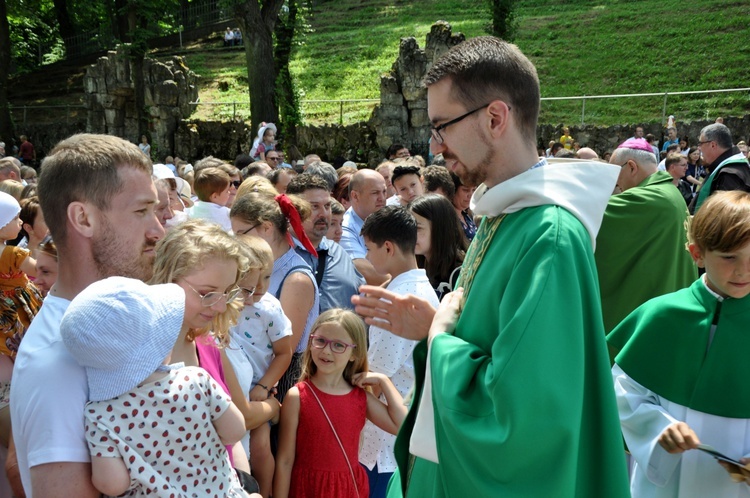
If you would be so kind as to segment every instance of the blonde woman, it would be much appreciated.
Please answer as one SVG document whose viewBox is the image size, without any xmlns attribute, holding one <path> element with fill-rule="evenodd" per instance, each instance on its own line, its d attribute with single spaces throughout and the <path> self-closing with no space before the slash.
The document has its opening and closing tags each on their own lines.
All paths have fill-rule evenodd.
<svg viewBox="0 0 750 498">
<path fill-rule="evenodd" d="M 188 366 L 199 366 L 205 369 L 229 394 L 244 416 L 246 428 L 250 430 L 276 417 L 279 411 L 279 403 L 272 397 L 264 401 L 252 402 L 247 401 L 223 348 L 229 343 L 229 328 L 236 321 L 242 306 L 244 296 L 237 284 L 248 268 L 248 260 L 240 243 L 217 225 L 198 220 L 189 220 L 172 229 L 157 245 L 152 284 L 175 283 L 184 289 L 186 294 L 186 309 L 184 323 L 173 349 L 171 359 L 173 363 L 181 362 Z M 240 444 L 233 446 L 233 464 L 236 468 L 249 472 L 248 460 Z"/>
</svg>

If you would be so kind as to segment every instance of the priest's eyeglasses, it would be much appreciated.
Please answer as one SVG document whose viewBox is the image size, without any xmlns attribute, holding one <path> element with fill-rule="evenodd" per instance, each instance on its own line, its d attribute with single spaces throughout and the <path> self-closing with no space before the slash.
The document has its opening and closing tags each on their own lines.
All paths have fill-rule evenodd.
<svg viewBox="0 0 750 498">
<path fill-rule="evenodd" d="M 449 126 L 457 123 L 463 120 L 467 117 L 489 106 L 490 102 L 466 113 L 456 118 L 444 123 L 440 125 L 431 127 L 431 133 L 434 140 L 439 144 L 443 144 L 444 140 L 440 132 L 444 130 Z M 508 109 L 510 112 L 511 107 L 508 105 Z"/>
<path fill-rule="evenodd" d="M 349 347 L 356 348 L 356 345 L 346 343 L 341 341 L 335 340 L 330 340 L 320 336 L 316 335 L 310 335 L 311 339 L 310 339 L 312 347 L 316 349 L 324 349 L 326 345 L 330 345 L 330 348 L 333 353 L 340 354 L 344 353 Z"/>
</svg>

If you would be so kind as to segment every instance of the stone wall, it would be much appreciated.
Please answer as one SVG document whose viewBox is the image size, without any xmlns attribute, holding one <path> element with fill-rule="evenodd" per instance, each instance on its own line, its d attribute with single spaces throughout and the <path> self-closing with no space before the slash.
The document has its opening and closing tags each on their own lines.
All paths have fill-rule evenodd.
<svg viewBox="0 0 750 498">
<path fill-rule="evenodd" d="M 422 87 L 421 82 L 424 76 L 435 60 L 453 46 L 465 40 L 463 33 L 452 34 L 451 27 L 446 21 L 439 21 L 432 26 L 426 38 L 426 46 L 424 50 L 419 48 L 417 41 L 413 37 L 401 38 L 398 58 L 389 73 L 381 76 L 380 89 L 380 103 L 375 109 L 368 125 L 374 130 L 381 157 L 387 148 L 394 143 L 400 143 L 423 154 L 430 137 L 426 89 Z"/>
<path fill-rule="evenodd" d="M 88 113 L 86 129 L 90 132 L 116 135 L 138 143 L 140 139 L 140 132 L 136 117 L 134 73 L 133 64 L 126 54 L 126 47 L 120 45 L 117 50 L 110 52 L 88 68 L 84 77 L 85 104 Z M 143 64 L 145 91 L 145 104 L 149 117 L 152 140 L 152 151 L 158 150 L 160 156 L 174 152 L 175 133 L 181 120 L 188 117 L 193 109 L 189 103 L 198 99 L 197 75 L 188 69 L 182 57 L 174 57 L 165 63 L 146 58 Z"/>
</svg>

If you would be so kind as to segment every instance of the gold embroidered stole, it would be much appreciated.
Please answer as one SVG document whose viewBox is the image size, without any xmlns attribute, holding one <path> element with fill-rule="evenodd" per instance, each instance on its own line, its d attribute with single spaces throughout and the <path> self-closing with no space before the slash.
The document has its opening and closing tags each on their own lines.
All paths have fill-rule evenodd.
<svg viewBox="0 0 750 498">
<path fill-rule="evenodd" d="M 481 222 L 478 230 L 467 252 L 456 287 L 464 287 L 464 292 L 460 310 L 463 310 L 464 304 L 469 295 L 474 280 L 479 267 L 492 241 L 506 214 L 494 217 L 484 217 Z"/>
</svg>

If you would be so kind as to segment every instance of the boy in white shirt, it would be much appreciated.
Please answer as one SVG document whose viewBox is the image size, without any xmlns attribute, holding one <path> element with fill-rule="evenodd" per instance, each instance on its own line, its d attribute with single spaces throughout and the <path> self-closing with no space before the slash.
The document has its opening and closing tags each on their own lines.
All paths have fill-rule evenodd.
<svg viewBox="0 0 750 498">
<path fill-rule="evenodd" d="M 366 217 L 362 232 L 367 250 L 367 259 L 380 274 L 390 274 L 392 278 L 386 289 L 398 294 L 412 294 L 429 301 L 432 306 L 437 307 L 439 302 L 424 269 L 418 269 L 415 253 L 417 234 L 416 221 L 407 209 L 397 206 L 387 206 Z M 375 326 L 371 326 L 369 332 L 368 362 L 370 371 L 386 374 L 404 398 L 411 390 L 415 381 L 412 354 L 417 342 L 401 338 Z M 384 497 L 389 479 L 397 467 L 393 454 L 395 437 L 379 429 L 368 421 L 363 431 L 363 444 L 360 453 L 360 461 L 367 469 L 370 482 L 370 497 Z"/>
<path fill-rule="evenodd" d="M 230 188 L 231 180 L 230 176 L 219 168 L 210 167 L 199 170 L 195 177 L 194 186 L 194 190 L 199 200 L 187 211 L 190 218 L 201 218 L 218 224 L 228 232 L 231 232 L 231 225 L 229 215 L 230 209 L 225 206 L 229 199 L 230 195 Z"/>
</svg>

